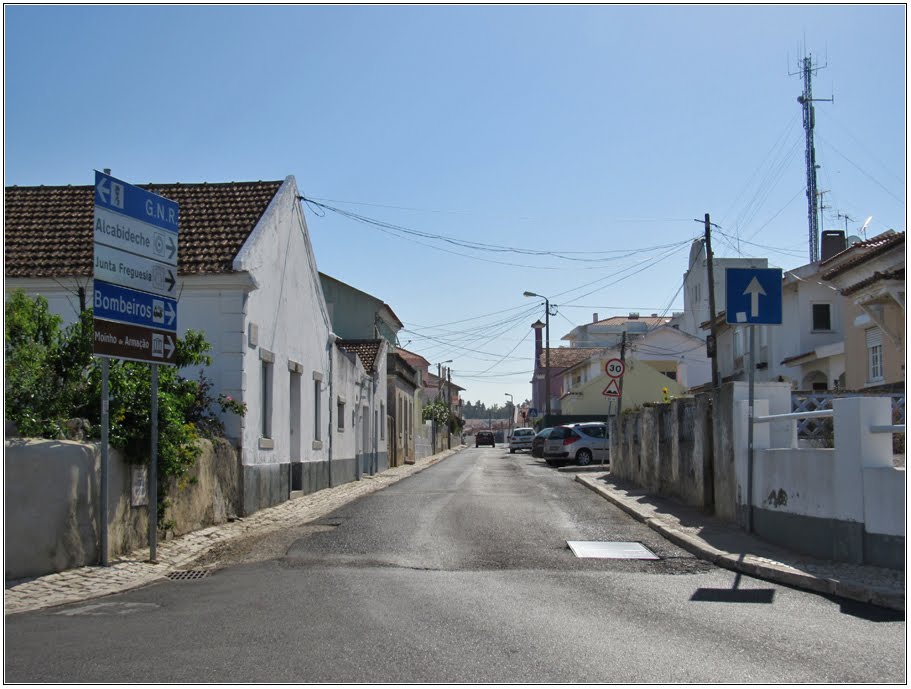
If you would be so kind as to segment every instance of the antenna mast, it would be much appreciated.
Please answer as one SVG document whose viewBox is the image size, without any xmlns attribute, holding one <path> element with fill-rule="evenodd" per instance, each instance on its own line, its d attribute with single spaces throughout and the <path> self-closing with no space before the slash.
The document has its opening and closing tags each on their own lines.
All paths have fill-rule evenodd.
<svg viewBox="0 0 911 689">
<path fill-rule="evenodd" d="M 801 59 L 801 69 L 798 73 L 802 75 L 804 86 L 803 93 L 797 99 L 802 106 L 803 112 L 803 125 L 805 130 L 806 144 L 806 150 L 805 155 L 806 163 L 807 185 L 806 192 L 808 203 L 809 245 L 809 254 L 810 262 L 819 261 L 819 215 L 817 205 L 817 195 L 816 172 L 817 168 L 813 133 L 815 125 L 815 110 L 812 104 L 815 101 L 834 101 L 834 97 L 829 99 L 814 99 L 812 93 L 812 74 L 825 66 L 814 66 L 812 60 L 812 54 Z"/>
</svg>

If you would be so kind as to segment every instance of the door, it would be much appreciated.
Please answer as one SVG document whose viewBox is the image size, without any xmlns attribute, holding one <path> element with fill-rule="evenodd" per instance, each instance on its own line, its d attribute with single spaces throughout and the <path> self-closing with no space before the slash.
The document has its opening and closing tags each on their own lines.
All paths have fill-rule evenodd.
<svg viewBox="0 0 911 689">
<path fill-rule="evenodd" d="M 302 376 L 298 373 L 292 371 L 290 375 L 289 422 L 289 448 L 290 470 L 290 488 L 291 492 L 303 490 L 302 462 L 301 450 L 302 446 L 301 433 L 301 386 Z"/>
</svg>

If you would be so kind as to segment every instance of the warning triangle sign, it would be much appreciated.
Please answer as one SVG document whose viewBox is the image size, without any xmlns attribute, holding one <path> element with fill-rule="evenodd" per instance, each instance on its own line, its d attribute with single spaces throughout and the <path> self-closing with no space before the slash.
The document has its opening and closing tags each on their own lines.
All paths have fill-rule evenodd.
<svg viewBox="0 0 911 689">
<path fill-rule="evenodd" d="M 620 392 L 618 379 L 611 379 L 607 386 L 603 391 L 602 394 L 609 397 L 620 397 Z"/>
</svg>

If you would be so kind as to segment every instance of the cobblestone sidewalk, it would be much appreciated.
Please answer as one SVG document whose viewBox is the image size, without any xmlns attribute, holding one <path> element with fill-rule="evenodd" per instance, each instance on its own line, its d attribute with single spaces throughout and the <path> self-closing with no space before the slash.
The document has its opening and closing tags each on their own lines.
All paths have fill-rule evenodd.
<svg viewBox="0 0 911 689">
<path fill-rule="evenodd" d="M 249 517 L 200 530 L 157 544 L 157 564 L 148 563 L 148 547 L 114 559 L 109 567 L 89 566 L 16 582 L 7 582 L 4 598 L 4 614 L 25 612 L 109 595 L 146 585 L 190 563 L 216 545 L 247 536 L 266 533 L 316 520 L 359 497 L 375 492 L 423 470 L 458 452 L 460 447 L 419 460 L 414 464 L 391 468 L 379 474 L 303 496 L 257 512 Z"/>
</svg>

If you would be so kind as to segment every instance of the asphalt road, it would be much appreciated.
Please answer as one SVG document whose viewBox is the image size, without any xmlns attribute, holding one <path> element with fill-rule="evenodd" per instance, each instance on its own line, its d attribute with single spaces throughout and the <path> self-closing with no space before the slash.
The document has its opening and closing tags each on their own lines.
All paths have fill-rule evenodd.
<svg viewBox="0 0 911 689">
<path fill-rule="evenodd" d="M 905 625 L 903 616 L 869 606 L 855 605 L 737 575 L 693 558 L 562 473 L 523 453 L 514 455 L 501 447 L 465 450 L 420 473 L 340 509 L 319 522 L 252 542 L 238 543 L 209 557 L 224 564 L 203 579 L 164 582 L 118 596 L 5 618 L 5 682 L 48 682 L 603 683 L 799 683 L 901 682 L 905 681 Z M 579 560 L 566 546 L 567 540 L 642 542 L 660 560 Z"/>
</svg>

